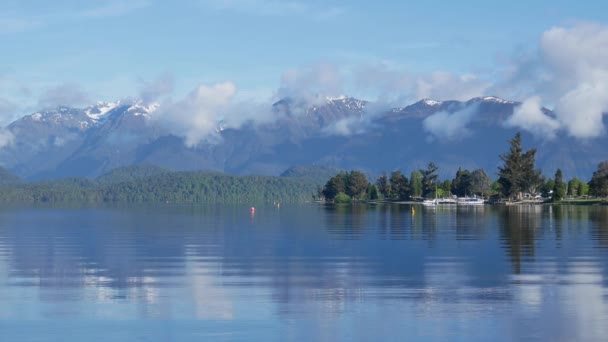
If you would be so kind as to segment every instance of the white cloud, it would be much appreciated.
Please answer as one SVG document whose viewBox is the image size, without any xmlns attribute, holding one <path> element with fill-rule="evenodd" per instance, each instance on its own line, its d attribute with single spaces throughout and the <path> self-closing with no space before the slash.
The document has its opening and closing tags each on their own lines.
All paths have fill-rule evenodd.
<svg viewBox="0 0 608 342">
<path fill-rule="evenodd" d="M 506 127 L 518 127 L 526 130 L 538 136 L 550 139 L 555 138 L 557 130 L 562 126 L 556 119 L 545 114 L 542 110 L 541 98 L 538 96 L 533 96 L 525 101 L 514 109 L 514 113 L 505 122 Z"/>
<path fill-rule="evenodd" d="M 70 83 L 67 83 L 49 88 L 44 91 L 39 98 L 37 107 L 42 108 L 48 108 L 62 105 L 69 106 L 75 106 L 88 104 L 91 101 L 88 94 L 78 85 Z"/>
<path fill-rule="evenodd" d="M 570 28 L 552 28 L 544 33 L 541 40 L 542 56 L 553 72 L 553 81 L 559 96 L 556 102 L 555 111 L 558 118 L 570 135 L 579 138 L 591 138 L 599 136 L 605 133 L 603 118 L 604 112 L 608 111 L 608 46 L 608 27 L 596 24 L 580 24 Z"/>
<path fill-rule="evenodd" d="M 139 97 L 145 102 L 151 102 L 156 101 L 163 96 L 168 95 L 172 93 L 174 89 L 174 78 L 172 74 L 166 73 L 161 75 L 153 81 L 140 81 L 140 88 L 141 86 Z"/>
<path fill-rule="evenodd" d="M 465 137 L 471 133 L 467 126 L 478 112 L 480 106 L 476 103 L 474 103 L 454 112 L 442 111 L 431 115 L 424 119 L 423 124 L 424 130 L 431 134 L 433 138 L 444 141 L 451 140 L 459 140 Z"/>
<path fill-rule="evenodd" d="M 11 145 L 14 141 L 14 135 L 9 131 L 5 129 L 1 128 L 0 129 L 0 148 L 3 148 Z"/>
<path fill-rule="evenodd" d="M 570 135 L 579 138 L 594 138 L 605 134 L 605 128 L 603 122 L 603 117 L 608 109 L 608 79 L 597 82 L 583 83 L 563 95 L 558 101 L 555 108 L 555 113 Z"/>
<path fill-rule="evenodd" d="M 353 81 L 357 88 L 369 93 L 374 93 L 384 97 L 394 97 L 411 103 L 424 98 L 429 98 L 439 100 L 457 100 L 464 101 L 483 95 L 492 84 L 488 81 L 484 80 L 473 74 L 459 74 L 443 71 L 439 71 L 426 74 L 407 71 L 384 63 L 358 65 L 353 71 Z"/>
<path fill-rule="evenodd" d="M 340 120 L 326 127 L 323 131 L 325 134 L 329 135 L 348 136 L 359 133 L 364 132 L 367 124 L 365 121 L 360 118 L 356 117 L 351 117 L 344 119 Z"/>
<path fill-rule="evenodd" d="M 575 79 L 576 82 L 583 81 L 595 76 L 596 70 L 605 71 L 608 67 L 608 27 L 598 24 L 582 23 L 570 28 L 555 27 L 543 33 L 540 44 L 542 55 L 547 64 L 560 76 L 568 76 Z M 565 82 L 566 88 L 571 82 Z"/>
<path fill-rule="evenodd" d="M 6 124 L 6 120 L 11 120 L 17 112 L 18 108 L 17 104 L 13 102 L 8 100 L 9 99 L 0 98 L 0 125 Z"/>
<path fill-rule="evenodd" d="M 173 133 L 184 138 L 187 146 L 195 146 L 204 141 L 213 142 L 217 141 L 220 137 L 216 134 L 219 126 L 219 122 L 222 118 L 225 111 L 229 108 L 237 90 L 235 84 L 231 82 L 224 82 L 212 85 L 200 85 L 192 91 L 183 99 L 175 103 L 170 103 L 166 105 L 153 116 L 153 119 L 163 124 Z"/>
<path fill-rule="evenodd" d="M 544 32 L 541 37 L 537 58 L 514 66 L 516 77 L 510 86 L 514 88 L 527 88 L 532 86 L 531 93 L 544 96 L 554 106 L 555 119 L 568 134 L 576 138 L 587 139 L 598 137 L 604 134 L 606 130 L 603 123 L 604 114 L 608 111 L 608 55 L 608 27 L 602 25 L 589 23 L 580 23 L 571 27 L 554 27 Z M 538 123 L 550 123 L 542 132 L 549 138 L 555 137 L 556 124 L 552 117 L 542 117 L 538 112 L 532 115 Z M 519 113 L 519 119 L 509 119 L 518 126 L 527 129 L 526 125 L 521 122 L 523 114 Z M 538 82 L 531 81 L 539 78 Z M 534 129 L 539 125 L 533 125 Z"/>
<path fill-rule="evenodd" d="M 428 98 L 442 100 L 456 100 L 465 101 L 478 96 L 484 95 L 485 90 L 490 86 L 490 83 L 479 79 L 478 77 L 472 74 L 465 74 L 461 75 L 445 72 L 435 72 L 429 75 L 417 78 L 416 83 L 416 99 Z"/>
<path fill-rule="evenodd" d="M 221 141 L 220 129 L 238 129 L 248 124 L 254 127 L 264 124 L 274 122 L 282 117 L 280 113 L 274 112 L 269 99 L 262 100 L 249 98 L 242 98 L 238 100 L 237 87 L 233 82 L 227 81 L 210 85 L 199 85 L 184 98 L 176 102 L 168 101 L 161 105 L 160 109 L 152 115 L 152 121 L 164 126 L 171 133 L 184 138 L 185 145 L 191 147 L 204 143 L 217 143 Z"/>
<path fill-rule="evenodd" d="M 294 98 L 300 101 L 304 101 L 311 105 L 325 102 L 325 97 L 340 95 L 343 91 L 344 77 L 339 68 L 335 65 L 327 63 L 320 63 L 309 67 L 301 69 L 291 69 L 286 71 L 282 74 L 279 88 L 276 95 L 277 99 L 290 98 Z"/>
<path fill-rule="evenodd" d="M 365 133 L 378 127 L 374 122 L 375 119 L 387 113 L 390 109 L 388 105 L 382 102 L 368 102 L 361 110 L 360 115 L 348 117 L 337 121 L 327 126 L 323 129 L 323 133 L 329 135 L 349 136 L 355 134 Z"/>
</svg>

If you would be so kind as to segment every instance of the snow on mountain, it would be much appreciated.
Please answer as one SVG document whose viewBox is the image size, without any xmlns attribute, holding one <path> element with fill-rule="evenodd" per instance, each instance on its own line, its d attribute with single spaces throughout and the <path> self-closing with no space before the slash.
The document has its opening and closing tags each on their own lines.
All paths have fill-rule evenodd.
<svg viewBox="0 0 608 342">
<path fill-rule="evenodd" d="M 480 101 L 496 103 L 505 104 L 514 104 L 518 102 L 516 102 L 507 100 L 493 96 L 488 96 L 484 97 L 481 97 L 475 98 L 469 101 Z"/>
<path fill-rule="evenodd" d="M 51 125 L 60 125 L 79 126 L 79 122 L 81 119 L 81 111 L 76 108 L 72 108 L 64 106 L 60 106 L 55 108 L 37 112 L 30 115 L 26 115 L 21 119 L 15 122 L 24 121 L 30 121 L 35 122 L 40 124 Z"/>
<path fill-rule="evenodd" d="M 221 142 L 193 147 L 185 146 L 182 138 L 163 125 L 146 122 L 152 113 L 159 110 L 160 104 L 133 100 L 117 102 L 100 102 L 83 109 L 64 107 L 36 112 L 12 123 L 7 128 L 15 137 L 15 143 L 0 150 L 0 163 L 22 177 L 34 179 L 69 176 L 95 176 L 114 167 L 142 163 L 150 163 L 174 169 L 207 169 L 235 173 L 274 174 L 292 165 L 303 164 L 331 165 L 342 168 L 364 168 L 374 172 L 425 164 L 431 157 L 447 175 L 460 167 L 483 167 L 489 170 L 495 169 L 496 160 L 487 156 L 497 156 L 505 149 L 505 143 L 516 131 L 501 124 L 513 113 L 513 108 L 520 103 L 491 96 L 480 97 L 464 101 L 443 101 L 424 99 L 409 105 L 366 117 L 365 110 L 369 102 L 346 96 L 316 98 L 315 104 L 303 99 L 283 98 L 271 107 L 277 113 L 276 120 L 256 126 L 248 125 L 241 128 L 225 129 L 223 121 L 218 122 L 216 132 L 222 136 Z M 539 166 L 548 172 L 560 165 L 571 175 L 588 175 L 605 154 L 603 148 L 591 149 L 570 140 L 560 141 L 539 151 Z M 457 141 L 431 143 L 423 126 L 424 119 L 439 112 L 453 113 L 470 105 L 478 106 L 478 112 L 466 128 L 472 133 Z"/>
<path fill-rule="evenodd" d="M 402 107 L 394 108 L 390 110 L 390 113 L 397 116 L 420 117 L 425 117 L 436 112 L 441 109 L 447 104 L 448 106 L 451 101 L 444 102 L 425 98 L 415 103 Z"/>
<path fill-rule="evenodd" d="M 158 103 L 145 104 L 141 101 L 137 101 L 137 102 L 130 106 L 127 110 L 127 112 L 135 116 L 142 116 L 146 118 L 148 118 L 150 114 L 156 111 L 161 107 Z"/>
<path fill-rule="evenodd" d="M 100 120 L 106 114 L 120 105 L 120 101 L 116 102 L 102 102 L 100 101 L 95 104 L 84 109 L 84 114 L 88 117 L 95 121 Z"/>
<path fill-rule="evenodd" d="M 353 110 L 362 110 L 368 102 L 366 101 L 357 99 L 343 95 L 335 97 L 326 97 L 326 101 L 327 105 L 341 105 Z"/>
<path fill-rule="evenodd" d="M 430 99 L 423 99 L 421 102 L 429 106 L 437 106 L 443 104 L 441 103 L 443 102 Z"/>
<path fill-rule="evenodd" d="M 334 101 L 342 101 L 347 99 L 350 98 L 345 95 L 340 95 L 335 97 L 329 96 L 327 96 L 326 99 L 327 102 L 330 103 Z"/>
</svg>

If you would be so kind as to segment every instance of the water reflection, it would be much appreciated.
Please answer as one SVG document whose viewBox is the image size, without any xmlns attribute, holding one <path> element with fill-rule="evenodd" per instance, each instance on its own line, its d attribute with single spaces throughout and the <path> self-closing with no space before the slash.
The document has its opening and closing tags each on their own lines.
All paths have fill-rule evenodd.
<svg viewBox="0 0 608 342">
<path fill-rule="evenodd" d="M 537 232 L 541 231 L 542 213 L 542 207 L 537 205 L 531 205 L 529 206 L 511 206 L 503 208 L 499 214 L 499 225 L 502 242 L 510 258 L 512 265 L 513 273 L 517 274 L 521 273 L 522 264 L 525 259 L 532 260 L 535 254 L 535 240 Z"/>
<path fill-rule="evenodd" d="M 528 206 L 498 207 L 417 207 L 381 204 L 377 205 L 319 206 L 315 205 L 257 208 L 253 220 L 247 207 L 88 209 L 13 209 L 0 212 L 0 320 L 111 319 L 217 322 L 195 328 L 191 326 L 160 336 L 171 339 L 214 331 L 234 338 L 247 329 L 256 340 L 396 340 L 405 335 L 424 340 L 509 340 L 532 339 L 601 340 L 606 332 L 603 323 L 608 317 L 606 294 L 608 207 Z M 142 324 L 153 331 L 159 326 Z M 387 331 L 372 336 L 371 331 Z"/>
</svg>

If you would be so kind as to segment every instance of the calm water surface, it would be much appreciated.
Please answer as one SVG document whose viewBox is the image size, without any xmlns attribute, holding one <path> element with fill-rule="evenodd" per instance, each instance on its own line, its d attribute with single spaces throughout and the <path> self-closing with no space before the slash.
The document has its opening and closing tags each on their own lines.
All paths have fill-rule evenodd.
<svg viewBox="0 0 608 342">
<path fill-rule="evenodd" d="M 259 208 L 252 218 L 246 206 L 171 207 L 82 209 L 0 209 L 0 341 L 412 341 L 605 341 L 608 335 L 608 207 L 545 207 L 417 208 L 413 216 L 409 205 L 331 207 L 306 205 Z"/>
</svg>

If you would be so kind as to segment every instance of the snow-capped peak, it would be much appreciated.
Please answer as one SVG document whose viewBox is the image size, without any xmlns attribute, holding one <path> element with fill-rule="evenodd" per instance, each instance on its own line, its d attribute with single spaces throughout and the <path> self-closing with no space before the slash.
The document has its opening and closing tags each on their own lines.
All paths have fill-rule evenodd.
<svg viewBox="0 0 608 342">
<path fill-rule="evenodd" d="M 150 114 L 156 111 L 161 106 L 157 103 L 155 103 L 145 104 L 140 101 L 138 101 L 127 109 L 127 112 L 131 113 L 135 116 L 139 116 L 142 115 L 146 117 Z"/>
<path fill-rule="evenodd" d="M 110 111 L 117 107 L 121 102 L 97 102 L 96 104 L 85 109 L 84 114 L 90 118 L 95 121 L 97 121 L 103 116 Z"/>
<path fill-rule="evenodd" d="M 345 95 L 340 95 L 335 97 L 329 97 L 331 96 L 326 97 L 326 101 L 328 102 L 339 101 L 343 101 L 349 98 Z"/>
<path fill-rule="evenodd" d="M 515 102 L 506 100 L 493 96 L 488 96 L 480 98 L 482 101 L 499 103 L 504 104 L 511 104 Z"/>
<path fill-rule="evenodd" d="M 438 101 L 426 98 L 422 100 L 423 103 L 429 106 L 435 106 L 440 105 L 443 103 L 440 101 Z"/>
<path fill-rule="evenodd" d="M 366 101 L 357 99 L 344 95 L 340 95 L 335 97 L 325 97 L 327 105 L 332 105 L 337 104 L 346 106 L 348 108 L 355 110 L 361 110 L 366 106 Z M 314 109 L 317 107 L 313 108 Z"/>
</svg>

